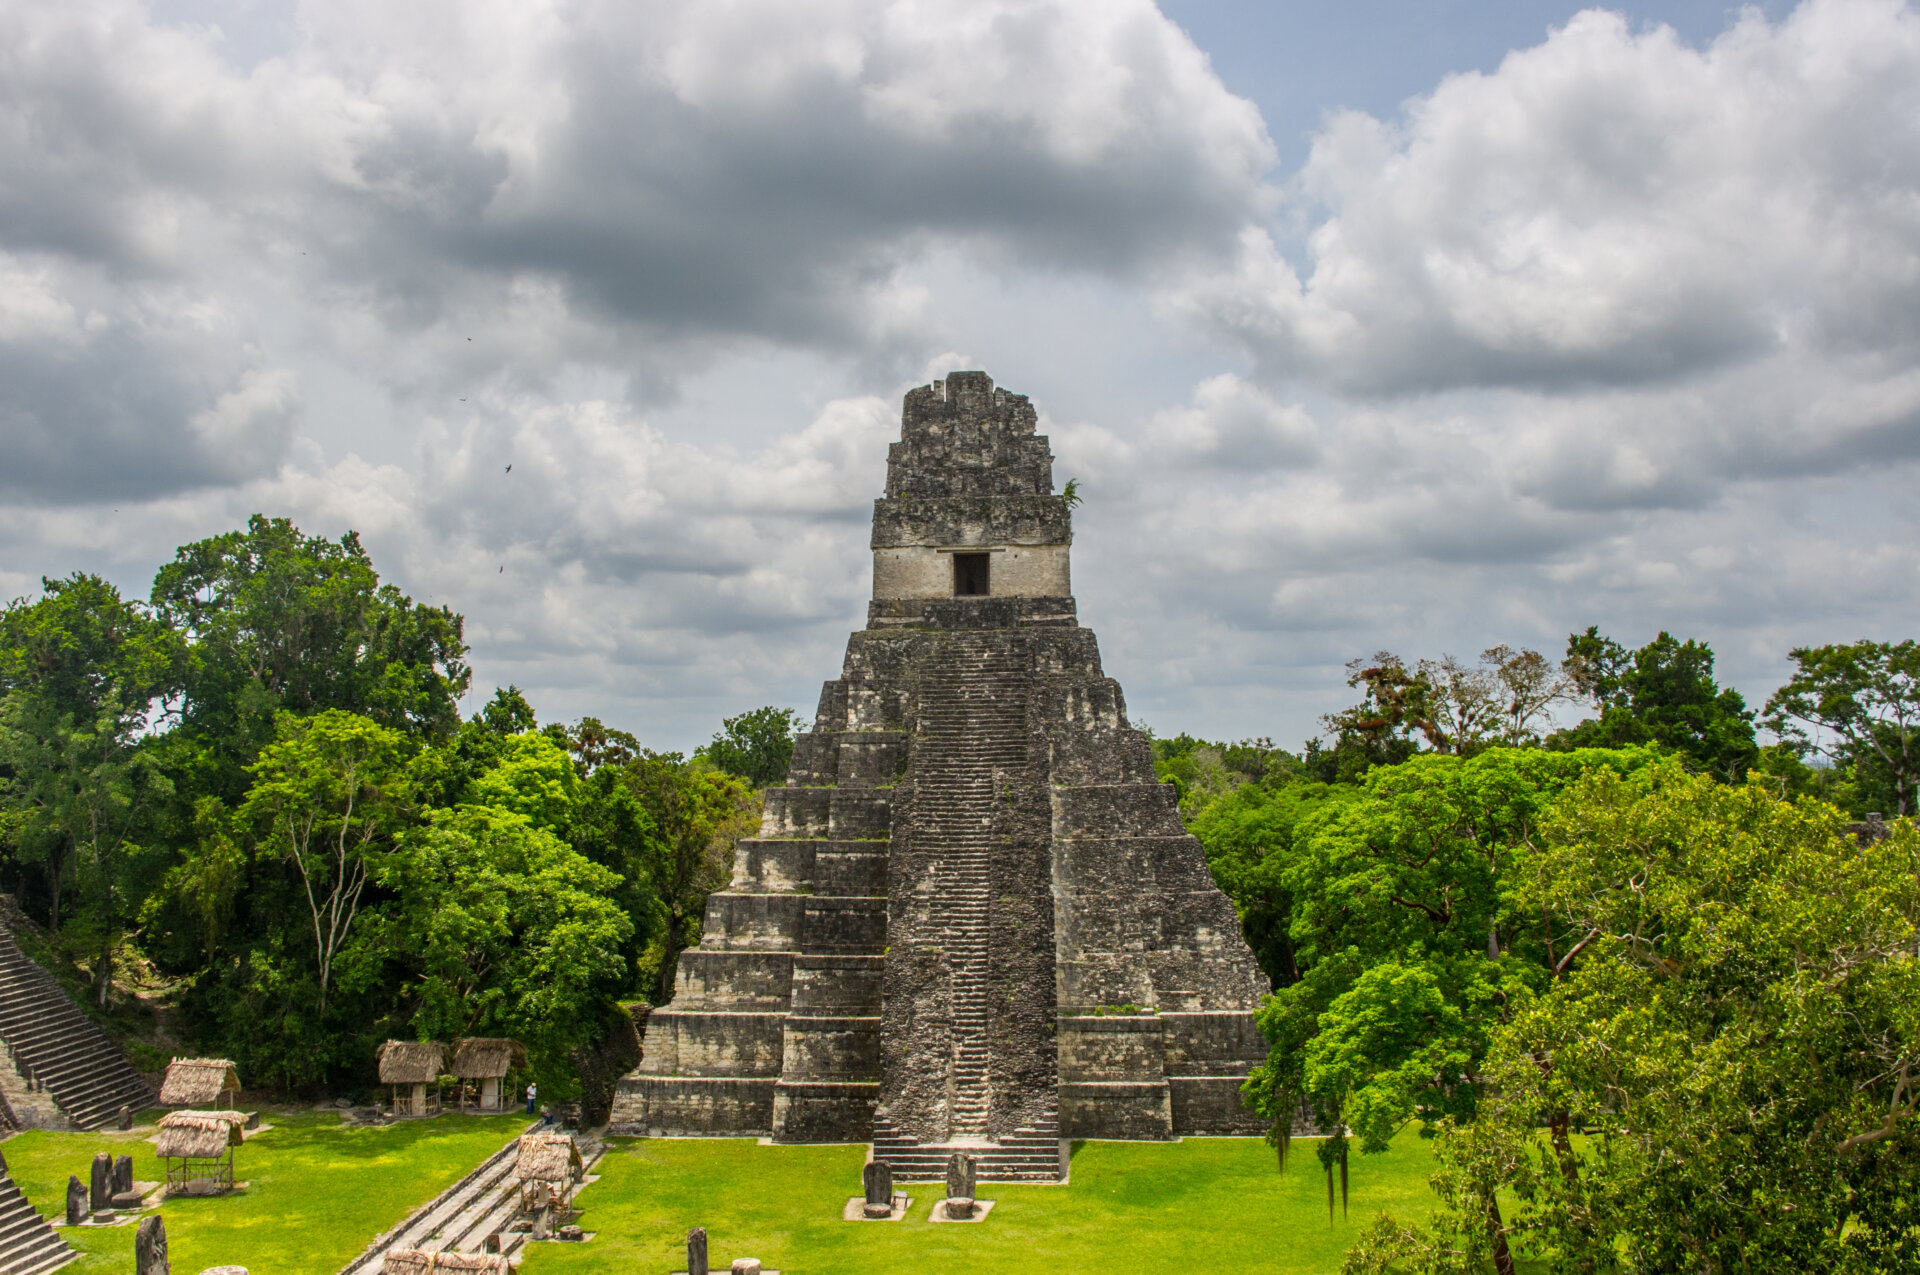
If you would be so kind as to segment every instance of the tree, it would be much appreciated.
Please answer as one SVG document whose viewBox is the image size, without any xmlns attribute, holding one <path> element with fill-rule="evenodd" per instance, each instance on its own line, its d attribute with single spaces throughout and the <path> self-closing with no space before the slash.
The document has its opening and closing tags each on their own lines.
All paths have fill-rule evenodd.
<svg viewBox="0 0 1920 1275">
<path fill-rule="evenodd" d="M 1584 938 L 1573 967 L 1549 984 L 1520 994 L 1492 1037 L 1482 1069 L 1490 1084 L 1472 1120 L 1451 1120 L 1442 1129 L 1441 1209 L 1430 1228 L 1384 1220 L 1348 1259 L 1348 1272 L 1467 1272 L 1487 1249 L 1489 1217 L 1469 1182 L 1510 1188 L 1518 1211 L 1497 1230 L 1563 1271 L 1910 1271 L 1920 1264 L 1920 1214 L 1910 1188 L 1920 1161 L 1920 836 L 1903 825 L 1886 841 L 1858 844 L 1831 806 L 1775 799 L 1762 782 L 1730 787 L 1669 760 L 1622 775 L 1598 770 L 1571 787 L 1542 824 L 1516 900 Z"/>
<path fill-rule="evenodd" d="M 410 989 L 413 1027 L 427 1038 L 501 1034 L 528 1042 L 537 1071 L 560 1080 L 568 1051 L 587 1041 L 599 1021 L 599 1005 L 625 985 L 626 961 L 622 953 L 633 923 L 611 899 L 620 881 L 613 872 L 589 861 L 523 814 L 494 806 L 469 806 L 456 811 L 430 811 L 424 825 L 407 831 L 375 867 L 380 884 L 396 898 L 385 917 L 386 947 L 417 972 Z"/>
<path fill-rule="evenodd" d="M 623 778 L 655 831 L 647 843 L 647 875 L 665 915 L 646 974 L 654 981 L 648 991 L 657 1004 L 671 998 L 678 954 L 697 940 L 708 894 L 722 887 L 730 877 L 733 840 L 750 835 L 756 825 L 757 804 L 750 789 L 730 775 L 690 765 L 680 754 L 644 752 L 623 770 Z"/>
<path fill-rule="evenodd" d="M 1430 754 L 1369 773 L 1362 785 L 1301 818 L 1277 877 L 1290 907 L 1289 935 L 1299 979 L 1277 988 L 1258 1013 L 1271 1053 L 1247 1084 L 1248 1093 L 1281 1140 L 1303 1102 L 1329 1127 L 1350 1129 L 1364 1152 L 1380 1152 L 1410 1119 L 1429 1125 L 1472 1115 L 1486 1087 L 1481 1067 L 1490 1036 L 1516 997 L 1563 974 L 1579 944 L 1565 922 L 1519 904 L 1516 894 L 1527 847 L 1558 794 L 1588 770 L 1643 767 L 1650 754 L 1490 748 L 1470 758 Z M 1344 1143 L 1328 1153 L 1344 1164 Z"/>
<path fill-rule="evenodd" d="M 1290 928 L 1293 917 L 1292 893 L 1286 881 L 1302 826 L 1327 804 L 1343 799 L 1347 793 L 1318 782 L 1301 781 L 1273 787 L 1246 782 L 1209 803 L 1188 822 L 1189 830 L 1201 841 L 1215 882 L 1234 903 L 1248 943 L 1275 986 L 1287 987 L 1301 978 Z"/>
<path fill-rule="evenodd" d="M 750 787 L 757 790 L 783 783 L 790 767 L 796 734 L 802 726 L 802 718 L 793 710 L 768 706 L 723 720 L 723 729 L 707 744 L 696 750 L 695 756 L 725 772 L 745 780 Z"/>
<path fill-rule="evenodd" d="M 1351 735 L 1375 744 L 1396 738 L 1410 739 L 1417 733 L 1434 752 L 1467 755 L 1496 742 L 1515 747 L 1537 742 L 1549 708 L 1571 691 L 1571 681 L 1536 651 L 1501 645 L 1482 651 L 1478 664 L 1470 666 L 1452 656 L 1422 660 L 1412 668 L 1392 652 L 1380 651 L 1370 660 L 1349 661 L 1348 685 L 1364 691 L 1362 703 L 1322 719 L 1337 738 Z"/>
<path fill-rule="evenodd" d="M 1801 749 L 1820 752 L 1853 771 L 1856 786 L 1885 793 L 1896 815 L 1915 814 L 1916 784 L 1920 784 L 1920 646 L 1911 640 L 1891 644 L 1862 641 L 1850 644 L 1796 648 L 1790 652 L 1797 666 L 1793 677 L 1766 702 L 1763 725 Z"/>
<path fill-rule="evenodd" d="M 283 712 L 274 739 L 248 769 L 254 781 L 240 814 L 257 829 L 266 850 L 295 867 L 304 890 L 315 944 L 320 1010 L 324 1014 L 335 964 L 360 909 L 363 894 L 381 856 L 390 850 L 406 818 L 413 782 L 406 765 L 411 750 L 404 734 L 351 713 L 331 708 L 307 719 Z"/>
<path fill-rule="evenodd" d="M 1600 715 L 1552 736 L 1547 746 L 1560 749 L 1621 748 L 1649 744 L 1678 753 L 1725 782 L 1741 782 L 1760 756 L 1751 713 L 1738 690 L 1719 688 L 1713 677 L 1714 655 L 1706 643 L 1677 640 L 1664 631 L 1644 647 L 1631 652 L 1590 626 L 1583 634 L 1570 635 L 1564 668 L 1579 694 L 1600 710 Z"/>
<path fill-rule="evenodd" d="M 305 715 L 332 708 L 360 714 L 386 726 L 440 741 L 450 736 L 458 723 L 457 702 L 470 682 L 462 618 L 447 608 L 416 604 L 392 585 L 382 585 L 355 532 L 335 542 L 302 534 L 290 521 L 255 515 L 246 528 L 184 546 L 156 577 L 151 597 L 155 611 L 192 640 L 185 687 L 184 724 L 244 761 L 271 736 L 276 712 Z"/>
<path fill-rule="evenodd" d="M 97 576 L 77 574 L 66 580 L 43 580 L 43 598 L 12 602 L 0 618 L 0 761 L 10 776 L 5 791 L 15 860 L 39 865 L 47 889 L 51 927 L 57 932 L 71 918 L 85 928 L 84 945 L 93 955 L 97 996 L 104 1006 L 112 986 L 112 956 L 136 918 L 156 858 L 143 843 L 147 815 L 169 792 L 169 783 L 137 745 L 158 700 L 178 687 L 184 652 L 177 635 L 138 603 L 123 600 L 113 586 Z M 80 892 L 79 916 L 63 916 L 63 885 L 71 875 Z"/>
</svg>

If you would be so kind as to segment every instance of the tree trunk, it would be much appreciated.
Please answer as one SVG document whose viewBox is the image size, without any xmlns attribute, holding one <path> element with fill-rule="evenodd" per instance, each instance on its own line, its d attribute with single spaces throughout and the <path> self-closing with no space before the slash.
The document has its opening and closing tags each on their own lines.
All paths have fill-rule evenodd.
<svg viewBox="0 0 1920 1275">
<path fill-rule="evenodd" d="M 1496 1275 L 1515 1275 L 1515 1265 L 1506 1239 L 1504 1224 L 1496 1195 L 1491 1190 L 1485 1196 L 1488 1227 Z"/>
<path fill-rule="evenodd" d="M 112 983 L 112 942 L 103 938 L 103 945 L 96 968 L 95 980 L 97 991 L 97 1004 L 102 1009 L 106 1008 Z"/>
<path fill-rule="evenodd" d="M 1570 1113 L 1563 1110 L 1556 1113 L 1550 1125 L 1552 1140 L 1563 1176 L 1570 1184 L 1578 1180 L 1577 1162 L 1570 1141 Z"/>
</svg>

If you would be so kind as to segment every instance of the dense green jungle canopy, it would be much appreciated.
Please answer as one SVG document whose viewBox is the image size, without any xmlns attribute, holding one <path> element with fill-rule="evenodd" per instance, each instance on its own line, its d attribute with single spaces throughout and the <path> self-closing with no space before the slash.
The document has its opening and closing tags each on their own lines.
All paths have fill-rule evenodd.
<svg viewBox="0 0 1920 1275">
<path fill-rule="evenodd" d="M 1348 666 L 1356 701 L 1296 754 L 1259 740 L 1154 739 L 1155 758 L 1276 989 L 1260 1013 L 1272 1054 L 1250 1085 L 1284 1158 L 1297 1112 L 1339 1135 L 1313 1143 L 1332 1187 L 1409 1123 L 1441 1139 L 1440 1212 L 1429 1227 L 1382 1219 L 1348 1262 L 1351 1270 L 1511 1271 L 1516 1253 L 1568 1270 L 1920 1270 L 1914 1195 L 1920 1095 L 1920 840 L 1909 823 L 1920 773 L 1920 650 L 1912 641 L 1794 649 L 1795 675 L 1757 711 L 1714 680 L 1712 651 L 1664 633 L 1632 650 L 1592 629 L 1571 636 L 1562 660 L 1500 645 L 1469 662 L 1381 653 Z M 759 789 L 785 775 L 800 717 L 777 707 L 738 714 L 691 756 L 659 752 L 593 718 L 545 725 L 512 686 L 464 721 L 457 708 L 471 687 L 461 616 L 385 586 L 354 535 L 332 542 L 258 516 L 245 529 L 182 547 L 141 602 L 88 575 L 53 581 L 0 614 L 0 878 L 36 925 L 22 935 L 152 1064 L 162 1042 L 235 1059 L 250 1083 L 299 1092 L 366 1087 L 379 1040 L 501 1034 L 524 1040 L 545 1093 L 571 1095 L 630 1000 L 666 1000 L 678 951 L 697 941 L 706 895 L 727 880 L 731 841 L 756 826 Z M 1887 816 L 1886 837 L 1850 831 L 1869 811 Z"/>
</svg>

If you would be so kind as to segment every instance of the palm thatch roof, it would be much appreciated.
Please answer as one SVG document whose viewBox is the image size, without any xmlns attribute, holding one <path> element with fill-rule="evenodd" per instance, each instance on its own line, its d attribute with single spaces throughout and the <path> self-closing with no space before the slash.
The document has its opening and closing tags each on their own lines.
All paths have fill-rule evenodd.
<svg viewBox="0 0 1920 1275">
<path fill-rule="evenodd" d="M 381 1275 L 431 1275 L 435 1272 L 486 1272 L 490 1275 L 511 1275 L 512 1269 L 509 1259 L 505 1255 L 452 1252 L 428 1252 L 412 1249 L 395 1249 L 386 1251 Z"/>
<path fill-rule="evenodd" d="M 223 1094 L 240 1089 L 237 1070 L 231 1061 L 219 1059 L 195 1059 L 175 1058 L 168 1064 L 158 1101 L 165 1106 L 203 1106 L 221 1101 Z"/>
<path fill-rule="evenodd" d="M 389 1040 L 380 1047 L 378 1058 L 380 1084 L 407 1084 L 434 1083 L 444 1068 L 446 1045 L 440 1042 L 414 1042 Z"/>
<path fill-rule="evenodd" d="M 565 1133 L 530 1133 L 520 1136 L 513 1176 L 523 1182 L 533 1181 L 564 1185 L 582 1168 L 583 1162 L 574 1139 Z"/>
<path fill-rule="evenodd" d="M 460 1079 L 496 1079 L 504 1077 L 512 1067 L 525 1065 L 527 1050 L 520 1041 L 504 1038 L 464 1038 L 456 1041 L 450 1073 Z"/>
<path fill-rule="evenodd" d="M 243 1139 L 242 1124 L 244 1118 L 232 1119 L 240 1113 L 181 1111 L 169 1113 L 161 1118 L 156 1143 L 156 1155 L 161 1158 L 217 1159 L 225 1155 L 229 1147 L 240 1145 Z"/>
</svg>

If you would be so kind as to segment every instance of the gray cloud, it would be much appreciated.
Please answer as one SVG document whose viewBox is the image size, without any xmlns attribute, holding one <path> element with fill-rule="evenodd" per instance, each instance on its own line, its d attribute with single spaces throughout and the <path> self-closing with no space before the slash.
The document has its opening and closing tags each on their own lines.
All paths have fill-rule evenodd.
<svg viewBox="0 0 1920 1275">
<path fill-rule="evenodd" d="M 1261 120 L 1213 78 L 1201 53 L 1144 2 L 794 4 L 314 6 L 239 57 L 211 31 L 158 25 L 131 3 L 0 4 L 0 434 L 12 465 L 0 495 L 0 585 L 19 593 L 42 571 L 103 568 L 137 592 L 175 545 L 267 510 L 329 536 L 357 527 L 391 579 L 467 614 L 482 685 L 518 681 L 549 718 L 593 712 L 673 747 L 700 741 L 724 713 L 765 701 L 807 706 L 865 612 L 866 528 L 906 381 L 980 365 L 1040 405 L 1065 477 L 1084 480 L 1074 570 L 1082 609 L 1139 713 L 1165 729 L 1302 738 L 1344 695 L 1341 662 L 1380 647 L 1467 654 L 1504 640 L 1549 648 L 1590 622 L 1641 642 L 1662 626 L 1713 640 L 1727 673 L 1762 698 L 1791 643 L 1913 631 L 1920 557 L 1909 491 L 1920 446 L 1918 21 L 1902 4 L 1822 0 L 1775 28 L 1750 18 L 1704 51 L 1591 13 L 1488 74 L 1447 80 L 1393 121 L 1330 117 L 1298 179 L 1262 187 L 1271 152 Z M 1307 227 L 1297 268 L 1275 244 L 1294 220 Z"/>
</svg>

